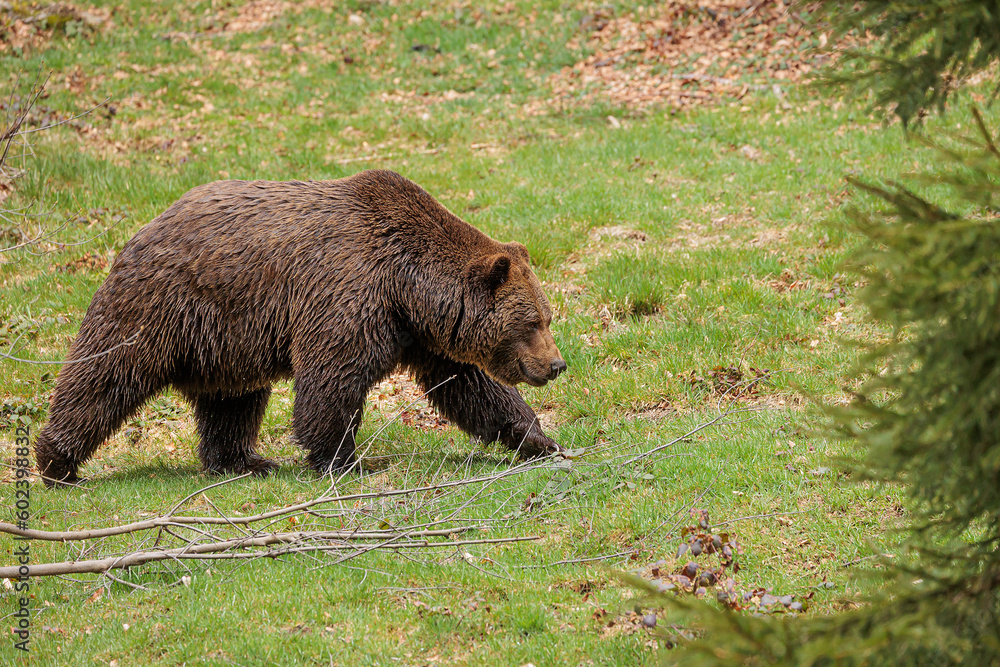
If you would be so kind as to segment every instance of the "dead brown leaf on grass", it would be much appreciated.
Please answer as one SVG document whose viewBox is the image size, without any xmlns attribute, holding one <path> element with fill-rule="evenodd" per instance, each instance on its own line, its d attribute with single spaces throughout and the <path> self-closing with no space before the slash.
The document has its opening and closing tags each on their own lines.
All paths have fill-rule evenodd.
<svg viewBox="0 0 1000 667">
<path fill-rule="evenodd" d="M 641 419 L 653 421 L 657 421 L 677 416 L 678 412 L 677 408 L 673 405 L 669 399 L 664 398 L 662 399 L 642 404 L 635 409 L 625 412 L 625 416 L 626 420 Z"/>
<path fill-rule="evenodd" d="M 642 632 L 649 633 L 649 626 L 644 623 L 645 615 L 634 611 L 627 612 L 629 613 L 612 618 L 605 623 L 601 630 L 602 637 L 609 638 L 624 635 L 632 635 Z M 651 647 L 656 648 L 657 644 L 653 642 Z"/>
<path fill-rule="evenodd" d="M 237 9 L 236 16 L 228 20 L 220 19 L 222 31 L 235 33 L 252 32 L 260 29 L 282 15 L 295 5 L 291 2 L 268 0 L 254 0 Z"/>
<path fill-rule="evenodd" d="M 0 53 L 4 53 L 10 50 L 19 50 L 26 51 L 35 50 L 48 41 L 51 37 L 51 32 L 39 29 L 20 20 L 16 20 L 8 25 L 0 25 Z"/>
<path fill-rule="evenodd" d="M 0 172 L 0 205 L 2 205 L 8 198 L 13 191 L 13 179 L 5 173 Z"/>
<path fill-rule="evenodd" d="M 369 392 L 368 400 L 373 410 L 389 415 L 393 414 L 408 405 L 414 404 L 418 405 L 422 403 L 426 406 L 426 401 L 423 396 L 423 392 L 418 386 L 405 372 L 395 372 L 378 384 Z"/>
<path fill-rule="evenodd" d="M 70 273 L 75 273 L 81 271 L 102 271 L 106 269 L 114 258 L 114 252 L 112 251 L 106 256 L 88 251 L 82 257 L 62 264 L 57 267 L 57 272 Z"/>
<path fill-rule="evenodd" d="M 450 426 L 450 422 L 442 417 L 429 405 L 422 389 L 405 373 L 396 372 L 374 387 L 368 394 L 370 408 L 388 418 L 398 415 L 399 421 L 408 426 L 428 430 L 444 430 Z"/>
<path fill-rule="evenodd" d="M 770 288 L 779 293 L 796 290 L 807 289 L 811 286 L 811 282 L 807 279 L 800 279 L 791 268 L 785 268 L 776 280 L 768 280 L 767 283 Z"/>
</svg>

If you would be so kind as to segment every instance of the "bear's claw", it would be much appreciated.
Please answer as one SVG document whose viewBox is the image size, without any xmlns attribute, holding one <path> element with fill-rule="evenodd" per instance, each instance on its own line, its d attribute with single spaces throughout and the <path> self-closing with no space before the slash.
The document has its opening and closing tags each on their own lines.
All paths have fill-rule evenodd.
<svg viewBox="0 0 1000 667">
<path fill-rule="evenodd" d="M 77 472 L 78 464 L 54 448 L 54 447 L 43 446 L 36 449 L 36 464 L 38 472 L 46 487 L 65 487 L 75 485 L 79 480 Z"/>
<path fill-rule="evenodd" d="M 557 454 L 565 450 L 551 438 L 542 434 L 540 433 L 531 433 L 526 436 L 521 444 L 517 449 L 520 456 L 526 459 L 537 458 Z"/>
</svg>

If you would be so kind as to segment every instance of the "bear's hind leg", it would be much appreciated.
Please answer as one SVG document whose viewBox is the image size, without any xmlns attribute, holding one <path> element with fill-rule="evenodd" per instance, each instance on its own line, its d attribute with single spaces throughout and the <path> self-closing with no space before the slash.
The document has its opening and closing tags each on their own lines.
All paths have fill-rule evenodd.
<svg viewBox="0 0 1000 667">
<path fill-rule="evenodd" d="M 193 403 L 200 439 L 198 452 L 206 472 L 213 474 L 242 474 L 250 472 L 263 477 L 278 468 L 278 464 L 256 453 L 256 442 L 271 391 L 270 387 L 236 396 L 219 393 L 196 394 L 188 397 Z"/>
<path fill-rule="evenodd" d="M 41 432 L 35 444 L 36 465 L 47 487 L 60 482 L 72 484 L 78 481 L 77 470 L 105 440 L 114 435 L 125 421 L 162 388 L 162 383 L 134 369 L 126 371 L 116 370 L 108 358 L 67 364 L 60 373 L 50 407 L 48 422 Z"/>
</svg>

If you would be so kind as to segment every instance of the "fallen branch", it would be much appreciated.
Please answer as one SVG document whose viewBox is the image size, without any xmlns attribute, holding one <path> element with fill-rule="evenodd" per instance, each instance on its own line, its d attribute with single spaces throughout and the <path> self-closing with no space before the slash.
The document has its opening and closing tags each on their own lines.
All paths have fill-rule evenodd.
<svg viewBox="0 0 1000 667">
<path fill-rule="evenodd" d="M 295 553 L 349 549 L 356 549 L 354 545 L 342 544 L 303 545 L 298 547 L 260 552 L 238 552 L 233 550 L 268 546 L 276 544 L 300 544 L 307 540 L 344 540 L 344 534 L 319 532 L 311 533 L 275 533 L 252 538 L 243 538 L 203 544 L 194 544 L 179 548 L 134 552 L 121 556 L 92 560 L 45 563 L 28 566 L 28 577 L 52 576 L 89 573 L 98 574 L 164 560 L 193 559 L 201 560 L 249 558 L 274 558 Z M 382 548 L 391 550 L 396 549 L 458 547 L 474 544 L 494 544 L 539 540 L 539 536 L 519 537 L 440 542 L 433 542 L 426 540 L 396 542 Z M 0 567 L 0 578 L 17 578 L 21 576 L 19 566 Z"/>
<path fill-rule="evenodd" d="M 185 527 L 199 522 L 191 521 L 179 521 L 179 519 L 203 519 L 207 517 L 175 517 L 157 519 L 104 529 L 73 531 L 46 531 L 30 529 L 22 529 L 13 524 L 0 522 L 0 532 L 6 533 L 25 539 L 66 542 L 91 540 L 156 528 L 173 527 Z M 378 539 L 387 539 L 404 534 L 396 531 L 378 531 L 346 530 L 344 531 L 298 531 L 294 533 L 269 533 L 273 535 L 299 535 L 305 538 L 355 540 Z M 404 535 L 411 537 L 420 537 L 443 536 L 473 530 L 476 526 L 467 526 L 447 529 L 410 531 Z M 214 523 L 218 523 L 218 517 L 210 517 Z"/>
<path fill-rule="evenodd" d="M 141 332 L 141 326 L 140 331 L 135 333 L 124 341 L 98 353 L 83 358 L 64 360 L 32 360 L 15 357 L 4 352 L 0 352 L 0 358 L 12 361 L 34 365 L 63 365 L 86 362 L 106 355 L 122 347 L 133 345 L 137 340 Z"/>
<path fill-rule="evenodd" d="M 726 417 L 737 412 L 741 412 L 744 410 L 728 410 L 720 414 L 711 420 L 701 424 L 682 435 L 668 442 L 628 459 L 620 465 L 624 467 L 643 459 L 685 440 L 690 437 L 707 428 L 716 424 Z"/>
</svg>

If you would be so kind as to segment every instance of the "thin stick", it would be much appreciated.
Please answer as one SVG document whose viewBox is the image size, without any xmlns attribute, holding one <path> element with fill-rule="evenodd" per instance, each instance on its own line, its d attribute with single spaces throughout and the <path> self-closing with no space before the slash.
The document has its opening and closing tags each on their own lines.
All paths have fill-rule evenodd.
<svg viewBox="0 0 1000 667">
<path fill-rule="evenodd" d="M 610 554 L 592 557 L 577 558 L 571 559 L 566 559 L 549 563 L 537 565 L 529 565 L 513 566 L 521 569 L 543 569 L 563 565 L 609 560 L 620 557 L 632 556 L 636 553 L 633 549 Z"/>
<path fill-rule="evenodd" d="M 190 499 L 211 489 L 219 487 L 247 477 L 253 474 L 252 472 L 248 472 L 248 473 L 228 479 L 217 482 L 202 488 L 186 496 L 172 507 L 165 515 L 167 518 L 171 516 Z"/>
<path fill-rule="evenodd" d="M 109 354 L 122 347 L 133 345 L 137 340 L 141 332 L 141 329 L 124 341 L 116 345 L 101 352 L 83 358 L 66 360 L 31 360 L 19 358 L 0 352 L 0 357 L 12 361 L 34 365 L 65 365 L 86 362 Z"/>
<path fill-rule="evenodd" d="M 73 121 L 89 114 L 101 107 L 106 105 L 110 101 L 111 97 L 109 95 L 105 100 L 85 111 L 55 123 L 32 129 L 19 131 L 18 135 L 25 135 L 50 129 Z"/>
<path fill-rule="evenodd" d="M 682 441 L 703 430 L 715 424 L 724 418 L 735 412 L 735 410 L 730 410 L 720 414 L 709 422 L 703 423 L 681 436 L 631 458 L 620 465 L 627 466 L 675 444 Z"/>
<path fill-rule="evenodd" d="M 739 517 L 734 519 L 728 520 L 720 523 L 712 524 L 712 529 L 717 528 L 734 523 L 745 520 L 764 518 L 779 516 L 792 515 L 806 513 L 810 512 L 812 510 L 799 510 L 797 511 L 789 511 Z"/>
</svg>

